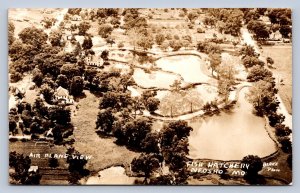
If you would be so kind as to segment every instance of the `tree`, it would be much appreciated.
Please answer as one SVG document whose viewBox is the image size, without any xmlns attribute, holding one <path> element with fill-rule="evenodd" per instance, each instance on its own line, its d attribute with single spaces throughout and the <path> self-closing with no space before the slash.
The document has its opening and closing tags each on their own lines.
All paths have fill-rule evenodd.
<svg viewBox="0 0 300 193">
<path fill-rule="evenodd" d="M 127 145 L 132 148 L 140 150 L 142 149 L 142 143 L 145 138 L 147 135 L 147 134 L 151 132 L 151 128 L 152 124 L 151 123 L 148 119 L 142 118 L 138 118 L 136 119 L 128 122 L 127 121 L 123 127 L 123 133 L 124 139 L 120 139 L 120 141 L 124 141 L 126 145 Z"/>
<path fill-rule="evenodd" d="M 111 36 L 109 36 L 105 39 L 108 45 L 109 43 L 112 48 L 113 43 L 114 45 L 115 43 L 114 37 L 113 39 Z"/>
<path fill-rule="evenodd" d="M 93 43 L 91 38 L 92 37 L 89 36 L 85 37 L 83 43 L 82 42 L 82 47 L 84 50 L 88 50 L 92 48 L 93 47 Z"/>
<path fill-rule="evenodd" d="M 53 135 L 54 144 L 58 145 L 62 145 L 61 144 L 63 141 L 62 128 L 63 130 L 62 126 L 56 125 L 53 129 L 52 131 Z"/>
<path fill-rule="evenodd" d="M 147 49 L 151 49 L 154 43 L 152 38 L 150 37 L 143 36 L 137 41 L 137 45 L 144 49 L 145 52 Z"/>
<path fill-rule="evenodd" d="M 280 27 L 279 31 L 281 34 L 283 38 L 289 38 L 292 32 L 292 31 L 291 27 L 287 25 L 284 25 Z"/>
<path fill-rule="evenodd" d="M 128 74 L 123 74 L 122 76 L 121 74 L 120 85 L 123 89 L 123 92 L 127 92 L 126 91 L 129 85 L 130 86 L 131 86 L 135 84 L 135 82 L 132 76 Z"/>
<path fill-rule="evenodd" d="M 160 159 L 158 155 L 156 154 L 141 154 L 138 158 L 134 158 L 132 162 L 131 163 L 131 167 L 133 172 L 138 172 L 138 173 L 142 172 L 144 174 L 145 178 L 143 182 L 144 183 L 146 184 L 147 183 L 147 179 L 149 179 L 151 175 L 155 170 L 159 168 L 160 164 Z"/>
<path fill-rule="evenodd" d="M 66 75 L 60 74 L 57 78 L 56 83 L 57 85 L 62 87 L 65 88 L 69 88 L 69 80 Z"/>
<path fill-rule="evenodd" d="M 108 60 L 109 52 L 108 50 L 103 50 L 100 56 L 103 60 Z"/>
<path fill-rule="evenodd" d="M 91 26 L 89 22 L 84 21 L 82 22 L 78 25 L 78 30 L 79 30 L 78 34 L 81 35 L 86 35 L 86 33 L 90 28 Z"/>
<path fill-rule="evenodd" d="M 212 72 L 211 70 L 212 76 L 214 76 L 213 72 L 216 71 L 217 67 L 221 64 L 221 55 L 216 53 L 209 55 L 209 59 L 210 65 Z"/>
<path fill-rule="evenodd" d="M 113 27 L 108 24 L 103 24 L 99 26 L 98 34 L 103 38 L 107 38 L 110 34 L 111 35 L 112 30 L 113 32 Z"/>
<path fill-rule="evenodd" d="M 135 51 L 137 44 L 138 46 L 138 41 L 140 41 L 140 40 L 143 36 L 140 32 L 139 34 L 139 30 L 136 28 L 132 28 L 127 31 L 128 38 L 129 36 L 129 41 L 134 48 Z"/>
<path fill-rule="evenodd" d="M 58 159 L 56 158 L 54 158 L 54 154 L 51 154 L 51 156 L 48 160 L 48 163 L 49 167 L 53 168 L 57 168 L 55 167 L 59 166 Z"/>
<path fill-rule="evenodd" d="M 75 32 L 78 28 L 79 27 L 75 24 L 72 24 L 70 27 L 71 34 L 73 34 L 73 32 Z M 72 37 L 76 38 L 73 36 L 72 36 Z"/>
<path fill-rule="evenodd" d="M 14 134 L 17 130 L 17 124 L 15 119 L 13 118 L 15 117 L 9 116 L 9 131 L 13 133 Z"/>
<path fill-rule="evenodd" d="M 85 176 L 89 173 L 88 170 L 85 169 L 85 165 L 87 164 L 87 160 L 85 159 L 80 158 L 82 155 L 77 151 L 73 148 L 69 148 L 66 153 L 70 156 L 67 157 L 67 163 L 69 164 L 68 169 L 70 172 L 71 177 L 70 175 L 69 181 L 73 184 L 77 184 L 79 179 Z"/>
<path fill-rule="evenodd" d="M 198 17 L 198 14 L 195 12 L 189 12 L 187 16 L 191 23 Z"/>
<path fill-rule="evenodd" d="M 28 28 L 24 28 L 18 35 L 24 44 L 29 44 L 38 48 L 40 48 L 44 45 L 45 45 L 48 38 L 48 35 L 41 29 L 39 29 L 35 27 L 26 27 Z"/>
<path fill-rule="evenodd" d="M 49 40 L 52 46 L 61 46 L 62 40 L 62 33 L 60 31 L 56 30 L 57 31 L 51 31 L 49 35 Z"/>
<path fill-rule="evenodd" d="M 284 137 L 289 136 L 292 132 L 290 128 L 281 123 L 277 124 L 275 126 L 275 132 L 276 136 L 280 137 Z"/>
<path fill-rule="evenodd" d="M 33 77 L 32 75 L 32 80 L 39 88 L 42 84 L 43 78 L 44 78 L 42 72 L 37 68 L 36 68 L 32 71 Z"/>
<path fill-rule="evenodd" d="M 274 60 L 270 57 L 267 57 L 266 62 L 267 60 L 267 64 L 273 65 L 274 64 Z"/>
<path fill-rule="evenodd" d="M 75 95 L 73 96 L 77 96 L 81 95 L 84 87 L 83 80 L 80 76 L 74 76 L 72 80 L 71 79 L 70 90 L 70 94 Z"/>
<path fill-rule="evenodd" d="M 176 136 L 176 139 L 179 140 L 186 138 L 190 135 L 190 132 L 194 129 L 191 127 L 187 125 L 189 124 L 185 121 L 179 120 L 181 121 L 175 121 L 171 122 L 167 125 L 164 126 L 162 130 L 162 146 L 167 146 L 165 147 L 171 146 L 174 141 L 174 137 Z"/>
<path fill-rule="evenodd" d="M 269 38 L 269 29 L 268 29 L 266 24 L 262 22 L 258 21 L 255 21 L 251 20 L 248 24 L 247 28 L 252 32 L 254 33 L 256 38 L 259 39 L 264 39 Z"/>
<path fill-rule="evenodd" d="M 155 38 L 156 42 L 158 45 L 162 45 L 163 41 L 164 43 L 165 37 L 163 34 L 159 33 L 160 34 L 156 34 Z"/>
<path fill-rule="evenodd" d="M 249 89 L 249 93 L 247 94 L 247 98 L 250 103 L 252 103 L 255 110 L 255 113 L 260 116 L 267 115 L 277 110 L 279 103 L 276 98 L 275 94 L 277 93 L 277 89 L 276 89 L 274 84 L 265 80 L 260 80 L 256 82 L 255 82 L 253 86 Z"/>
<path fill-rule="evenodd" d="M 116 119 L 112 112 L 111 108 L 106 108 L 108 109 L 101 109 L 98 114 L 96 124 L 96 129 L 99 129 L 101 132 L 102 133 L 109 135 L 112 133 L 113 129 L 114 121 L 115 123 Z"/>
<path fill-rule="evenodd" d="M 68 14 L 75 15 L 79 15 L 82 10 L 82 8 L 69 8 L 68 10 Z"/>
<path fill-rule="evenodd" d="M 15 40 L 14 34 L 15 30 L 15 26 L 13 22 L 9 21 L 8 24 L 8 44 L 9 46 L 12 45 L 12 44 Z"/>
<path fill-rule="evenodd" d="M 242 55 L 242 59 L 243 59 L 248 56 L 249 57 L 257 57 L 257 53 L 255 51 L 254 47 L 250 45 L 245 44 L 240 50 L 240 55 Z"/>
<path fill-rule="evenodd" d="M 145 138 L 142 142 L 141 146 L 142 146 L 143 151 L 147 152 L 148 153 L 159 153 L 160 149 L 159 147 L 160 137 L 160 133 L 156 132 L 152 133 L 153 132 L 149 133 L 148 133 Z"/>
<path fill-rule="evenodd" d="M 207 16 L 208 17 L 205 17 L 203 21 L 204 25 L 213 26 L 215 26 L 216 22 L 217 22 L 215 18 Z"/>
<path fill-rule="evenodd" d="M 271 78 L 273 77 L 273 73 L 269 70 L 261 66 L 257 65 L 256 65 L 252 67 L 249 72 L 247 78 L 250 82 L 256 82 L 260 80 L 264 80 L 266 78 Z"/>
<path fill-rule="evenodd" d="M 47 84 L 43 84 L 42 86 L 41 84 L 40 93 L 41 94 L 43 94 L 44 98 L 47 103 L 52 104 L 52 102 L 54 95 L 54 90 Z"/>
<path fill-rule="evenodd" d="M 169 42 L 170 46 L 173 50 L 174 51 L 178 51 L 182 46 L 182 42 L 179 40 L 173 40 Z"/>
<path fill-rule="evenodd" d="M 28 171 L 30 167 L 31 163 L 31 159 L 27 155 L 26 157 L 22 154 L 21 154 L 14 152 L 10 152 L 9 155 L 9 166 L 15 170 L 14 173 L 11 173 L 10 176 L 14 180 L 13 183 L 18 184 L 37 185 L 40 183 L 41 176 L 38 172 L 30 172 Z"/>
<path fill-rule="evenodd" d="M 58 20 L 54 18 L 44 17 L 42 21 L 40 22 L 43 23 L 45 28 L 48 29 L 52 27 L 57 21 Z"/>
<path fill-rule="evenodd" d="M 63 106 L 52 106 L 48 108 L 49 118 L 52 122 L 55 122 L 60 125 L 64 126 L 69 125 L 69 124 L 71 121 L 71 112 L 70 108 L 66 108 Z M 60 130 L 60 128 L 56 128 L 59 130 Z"/>
<path fill-rule="evenodd" d="M 161 102 L 157 99 L 153 97 L 151 97 L 147 99 L 145 103 L 146 109 L 151 113 L 153 113 L 157 110 L 160 103 Z"/>
<path fill-rule="evenodd" d="M 164 41 L 161 46 L 161 48 L 164 52 L 165 51 L 168 49 L 169 45 L 170 44 L 166 41 Z"/>
<path fill-rule="evenodd" d="M 245 56 L 242 61 L 244 66 L 247 68 L 253 67 L 254 66 L 260 66 L 262 69 L 265 63 L 258 58 L 254 56 Z M 260 68 L 258 67 L 255 69 Z"/>
<path fill-rule="evenodd" d="M 280 141 L 282 151 L 286 153 L 292 153 L 292 142 L 291 142 L 289 137 L 281 137 L 283 138 L 279 138 L 279 143 Z"/>
<path fill-rule="evenodd" d="M 68 64 L 64 64 L 60 69 L 60 74 L 63 75 L 67 76 L 67 77 L 70 81 L 74 76 L 78 76 L 80 75 L 80 71 L 78 67 L 79 66 L 74 65 L 76 64 L 72 64 L 66 63 Z"/>
<path fill-rule="evenodd" d="M 263 163 L 260 157 L 252 155 L 247 155 L 249 156 L 246 156 L 242 159 L 241 164 L 246 164 L 250 166 L 247 168 L 245 167 L 241 169 L 246 172 L 245 178 L 251 183 L 255 183 L 257 181 L 258 173 L 263 167 Z"/>
</svg>

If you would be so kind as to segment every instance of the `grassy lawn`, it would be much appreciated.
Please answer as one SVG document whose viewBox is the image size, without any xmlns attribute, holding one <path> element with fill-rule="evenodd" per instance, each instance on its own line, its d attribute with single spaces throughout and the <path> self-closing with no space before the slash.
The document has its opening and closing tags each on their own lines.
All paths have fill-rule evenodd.
<svg viewBox="0 0 300 193">
<path fill-rule="evenodd" d="M 95 131 L 95 124 L 97 117 L 98 111 L 99 99 L 88 91 L 84 91 L 86 97 L 78 101 L 79 108 L 75 116 L 72 117 L 72 122 L 75 126 L 74 133 L 75 142 L 74 145 L 75 149 L 79 151 L 81 154 L 88 155 L 92 155 L 92 159 L 88 161 L 87 168 L 91 171 L 98 171 L 107 167 L 118 164 L 124 164 L 131 163 L 132 159 L 139 154 L 129 150 L 125 147 L 116 145 L 114 138 L 102 138 L 97 135 Z"/>
<path fill-rule="evenodd" d="M 263 51 L 262 55 L 265 57 L 271 57 L 274 61 L 274 69 L 271 69 L 274 74 L 277 84 L 279 80 L 283 80 L 283 85 L 278 84 L 279 86 L 279 94 L 281 97 L 283 101 L 285 106 L 290 114 L 292 114 L 292 47 L 289 45 L 285 45 L 283 46 L 263 46 Z"/>
</svg>

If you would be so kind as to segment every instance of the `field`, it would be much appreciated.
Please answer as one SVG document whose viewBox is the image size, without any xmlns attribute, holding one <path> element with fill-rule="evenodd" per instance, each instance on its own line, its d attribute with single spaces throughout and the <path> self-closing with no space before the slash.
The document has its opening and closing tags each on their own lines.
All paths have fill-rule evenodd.
<svg viewBox="0 0 300 193">
<path fill-rule="evenodd" d="M 286 45 L 282 46 L 263 46 L 263 51 L 262 55 L 265 57 L 270 57 L 274 60 L 274 64 L 273 65 L 274 69 L 271 69 L 274 74 L 275 79 L 278 86 L 279 90 L 279 94 L 281 97 L 283 101 L 286 108 L 291 115 L 292 113 L 292 56 L 292 46 L 290 45 Z M 283 80 L 281 84 L 280 81 Z"/>
<path fill-rule="evenodd" d="M 94 156 L 89 160 L 86 167 L 92 171 L 98 171 L 107 167 L 115 165 L 119 165 L 123 164 L 130 163 L 132 159 L 139 154 L 129 150 L 125 147 L 116 145 L 114 138 L 103 138 L 99 137 L 95 131 L 95 124 L 97 117 L 98 111 L 99 99 L 88 91 L 84 91 L 86 97 L 81 99 L 78 104 L 79 108 L 75 116 L 71 118 L 75 128 L 74 131 L 74 135 L 75 141 L 74 146 L 81 154 Z"/>
</svg>

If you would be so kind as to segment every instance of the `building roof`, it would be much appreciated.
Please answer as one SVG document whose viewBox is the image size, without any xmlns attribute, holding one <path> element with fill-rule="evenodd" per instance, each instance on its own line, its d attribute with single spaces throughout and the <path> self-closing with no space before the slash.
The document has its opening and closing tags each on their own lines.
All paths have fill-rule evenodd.
<svg viewBox="0 0 300 193">
<path fill-rule="evenodd" d="M 56 96 L 67 96 L 65 97 L 69 96 L 69 94 L 68 90 L 60 86 L 59 86 L 56 91 Z"/>
<path fill-rule="evenodd" d="M 38 166 L 30 166 L 30 169 L 29 167 L 28 172 L 37 172 L 38 168 Z"/>
</svg>

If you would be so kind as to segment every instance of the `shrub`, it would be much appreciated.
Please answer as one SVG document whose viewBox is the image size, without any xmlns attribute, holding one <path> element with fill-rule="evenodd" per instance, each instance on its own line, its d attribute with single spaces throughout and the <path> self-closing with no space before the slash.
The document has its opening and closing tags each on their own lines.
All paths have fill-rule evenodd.
<svg viewBox="0 0 300 193">
<path fill-rule="evenodd" d="M 118 48 L 123 48 L 124 47 L 124 43 L 123 42 L 119 42 L 121 43 L 118 43 Z"/>
</svg>

